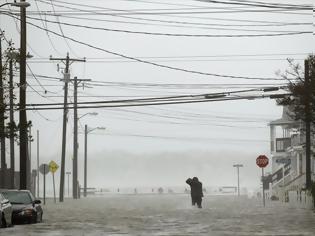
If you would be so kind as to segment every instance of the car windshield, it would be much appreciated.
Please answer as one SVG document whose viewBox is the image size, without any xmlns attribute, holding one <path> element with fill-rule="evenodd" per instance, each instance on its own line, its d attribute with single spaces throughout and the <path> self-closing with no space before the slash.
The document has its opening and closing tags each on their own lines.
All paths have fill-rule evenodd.
<svg viewBox="0 0 315 236">
<path fill-rule="evenodd" d="M 3 192 L 3 195 L 13 204 L 28 204 L 32 203 L 32 200 L 29 194 L 30 193 L 25 192 L 21 192 L 9 191 L 7 192 Z"/>
</svg>

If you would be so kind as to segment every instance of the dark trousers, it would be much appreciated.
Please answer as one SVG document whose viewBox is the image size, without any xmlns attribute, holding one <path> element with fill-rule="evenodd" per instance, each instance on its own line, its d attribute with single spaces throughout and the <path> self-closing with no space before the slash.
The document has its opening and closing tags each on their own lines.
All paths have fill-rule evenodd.
<svg viewBox="0 0 315 236">
<path fill-rule="evenodd" d="M 197 203 L 198 208 L 202 208 L 201 204 L 202 202 L 202 197 L 200 196 L 191 196 L 192 200 L 192 204 L 193 206 Z"/>
</svg>

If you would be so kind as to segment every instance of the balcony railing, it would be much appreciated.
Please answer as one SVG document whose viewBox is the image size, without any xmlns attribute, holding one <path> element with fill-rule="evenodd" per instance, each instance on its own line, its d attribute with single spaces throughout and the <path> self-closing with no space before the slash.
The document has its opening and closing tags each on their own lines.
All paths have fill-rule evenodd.
<svg viewBox="0 0 315 236">
<path fill-rule="evenodd" d="M 301 145 L 305 143 L 305 136 L 301 135 L 303 136 L 299 135 L 292 135 L 291 138 L 291 144 L 292 146 L 296 146 Z"/>
<path fill-rule="evenodd" d="M 276 138 L 276 152 L 284 152 L 287 148 L 291 146 L 291 138 Z"/>
</svg>

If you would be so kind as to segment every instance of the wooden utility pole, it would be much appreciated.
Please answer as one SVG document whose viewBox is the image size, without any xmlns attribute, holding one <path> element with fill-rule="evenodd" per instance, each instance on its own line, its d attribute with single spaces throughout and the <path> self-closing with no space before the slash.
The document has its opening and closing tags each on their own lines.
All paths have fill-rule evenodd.
<svg viewBox="0 0 315 236">
<path fill-rule="evenodd" d="M 309 65 L 309 61 L 305 59 L 304 63 L 305 69 L 305 80 L 304 82 L 306 94 L 305 101 L 305 125 L 306 145 L 306 153 L 305 151 L 306 159 L 306 188 L 307 190 L 311 190 L 312 181 L 311 176 L 311 127 L 312 115 L 310 103 L 311 97 L 311 90 L 309 74 L 310 75 Z"/>
<path fill-rule="evenodd" d="M 10 135 L 10 178 L 11 181 L 10 186 L 13 190 L 15 187 L 15 149 L 14 144 L 15 146 L 14 137 L 14 131 L 15 127 L 14 116 L 14 103 L 13 101 L 14 97 L 13 74 L 13 58 L 10 58 L 9 63 L 9 84 L 10 110 L 10 116 L 9 114 L 10 120 L 10 125 L 9 129 Z"/>
<path fill-rule="evenodd" d="M 89 126 L 85 125 L 85 130 L 84 135 L 85 139 L 83 140 L 85 140 L 84 149 L 84 193 L 84 197 L 87 197 L 87 141 L 88 127 Z"/>
<path fill-rule="evenodd" d="M 4 92 L 3 85 L 3 75 L 2 56 L 2 45 L 1 40 L 2 42 L 2 37 L 0 37 L 0 69 L 1 73 L 0 82 L 0 135 L 1 159 L 1 169 L 0 184 L 0 188 L 5 188 L 5 177 L 6 169 L 5 142 L 4 119 L 5 106 L 4 103 L 4 97 L 3 90 Z"/>
<path fill-rule="evenodd" d="M 78 186 L 77 187 L 78 177 L 78 153 L 78 126 L 77 107 L 77 85 L 78 87 L 77 77 L 74 77 L 73 83 L 74 85 L 74 106 L 73 104 L 74 110 L 74 134 L 73 153 L 73 176 L 72 174 L 73 180 L 73 198 L 76 199 L 78 198 L 78 194 L 77 190 Z"/>
<path fill-rule="evenodd" d="M 61 165 L 60 182 L 59 201 L 62 202 L 64 201 L 64 192 L 65 172 L 65 165 L 66 145 L 66 134 L 67 124 L 68 104 L 67 100 L 68 94 L 68 84 L 70 80 L 70 78 L 69 67 L 72 62 L 85 62 L 85 59 L 72 59 L 69 57 L 69 53 L 68 52 L 66 58 L 50 58 L 50 60 L 58 61 L 62 61 L 65 65 L 64 78 L 63 80 L 65 84 L 64 87 L 64 101 L 63 118 L 63 122 L 62 143 L 62 148 Z"/>
<path fill-rule="evenodd" d="M 37 130 L 37 195 L 38 199 L 40 197 L 39 194 L 39 175 L 40 177 L 39 170 L 39 130 Z"/>
<path fill-rule="evenodd" d="M 28 150 L 27 167 L 27 188 L 32 191 L 35 188 L 32 188 L 34 183 L 33 182 L 30 174 L 32 173 L 32 155 L 31 144 L 33 140 L 32 139 L 32 123 L 30 123 L 28 127 Z M 32 193 L 35 195 L 35 194 L 33 191 Z"/>
<path fill-rule="evenodd" d="M 29 184 L 27 181 L 27 177 L 31 173 L 27 173 L 28 149 L 27 121 L 26 106 L 26 89 L 27 85 L 26 80 L 26 8 L 21 6 L 20 11 L 20 56 L 19 60 L 20 66 L 20 79 L 19 90 L 20 94 L 19 99 L 19 121 L 20 143 L 20 189 L 26 189 Z M 25 0 L 21 0 L 21 3 L 26 1 Z"/>
</svg>

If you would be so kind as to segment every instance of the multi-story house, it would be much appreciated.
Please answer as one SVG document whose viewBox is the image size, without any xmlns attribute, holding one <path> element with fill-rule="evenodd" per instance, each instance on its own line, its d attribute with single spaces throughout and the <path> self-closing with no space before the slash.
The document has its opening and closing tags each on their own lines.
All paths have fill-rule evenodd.
<svg viewBox="0 0 315 236">
<path fill-rule="evenodd" d="M 289 197 L 299 199 L 304 193 L 306 179 L 305 174 L 306 165 L 305 150 L 305 140 L 304 123 L 301 121 L 296 121 L 291 118 L 292 113 L 290 111 L 289 107 L 284 106 L 282 117 L 269 123 L 270 129 L 270 139 L 272 173 L 269 177 L 270 181 L 270 195 L 283 201 L 289 201 Z M 314 154 L 311 155 L 311 170 L 313 181 L 315 178 L 315 162 Z M 315 153 L 315 148 L 314 135 L 311 139 L 313 153 Z"/>
</svg>

